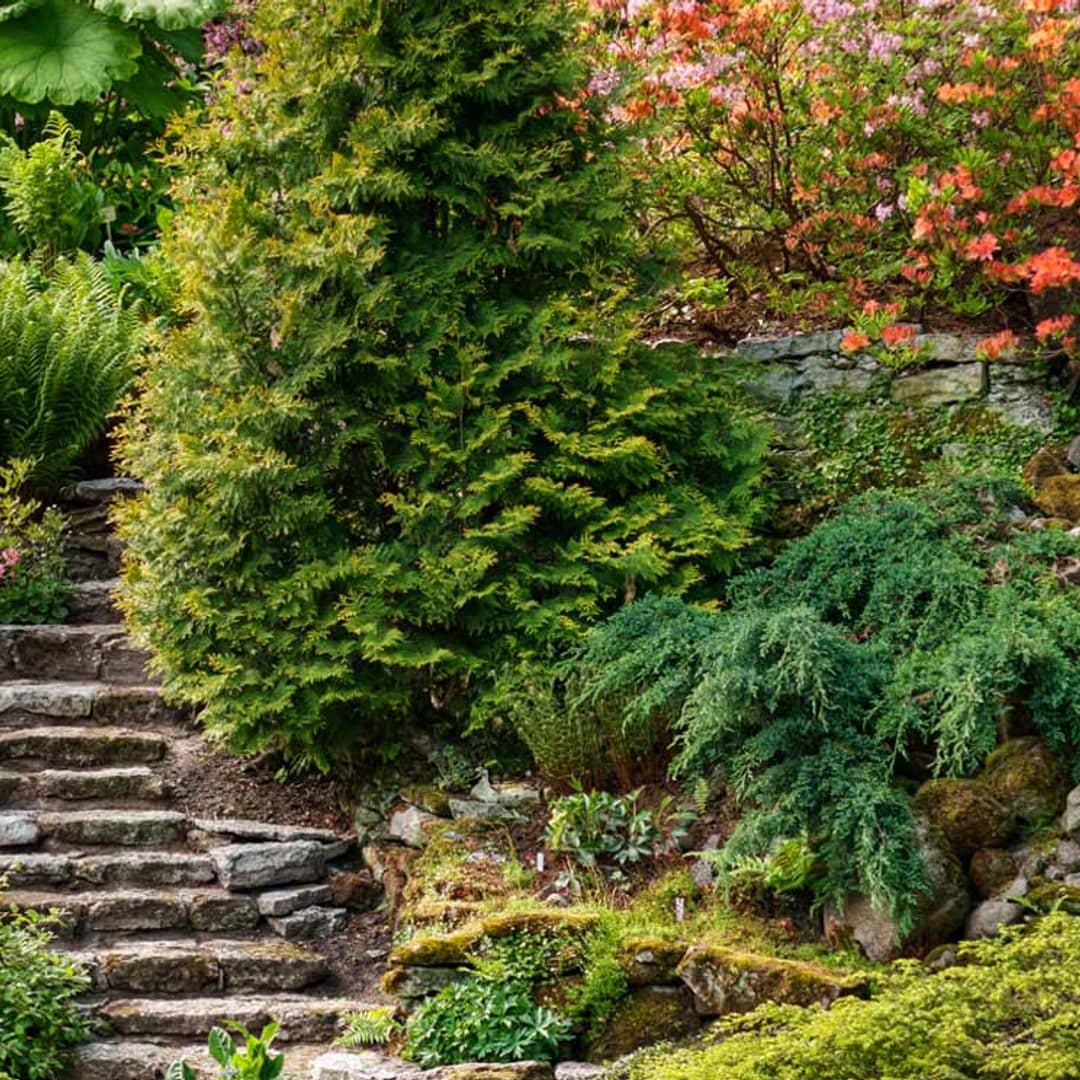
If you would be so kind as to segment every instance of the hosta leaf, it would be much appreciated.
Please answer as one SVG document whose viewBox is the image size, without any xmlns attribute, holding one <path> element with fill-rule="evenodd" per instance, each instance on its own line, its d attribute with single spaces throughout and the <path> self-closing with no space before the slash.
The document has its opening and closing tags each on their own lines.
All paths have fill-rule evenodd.
<svg viewBox="0 0 1080 1080">
<path fill-rule="evenodd" d="M 27 11 L 41 3 L 41 0 L 0 0 L 0 23 L 17 18 Z"/>
<path fill-rule="evenodd" d="M 0 93 L 28 103 L 36 103 L 46 99 L 56 104 L 67 105 L 95 98 L 109 88 L 114 80 L 128 78 L 135 74 L 141 47 L 136 35 L 118 23 L 72 0 L 45 0 L 20 18 L 0 23 Z"/>
<path fill-rule="evenodd" d="M 103 13 L 114 16 L 126 22 L 132 20 L 149 21 L 164 29 L 173 30 L 197 26 L 222 14 L 226 6 L 223 0 L 93 0 L 93 6 Z"/>
</svg>

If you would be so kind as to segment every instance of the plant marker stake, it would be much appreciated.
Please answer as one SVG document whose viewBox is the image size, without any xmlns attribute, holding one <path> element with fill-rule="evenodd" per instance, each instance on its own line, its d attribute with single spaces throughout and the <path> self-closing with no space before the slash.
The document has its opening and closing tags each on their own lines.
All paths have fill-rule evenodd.
<svg viewBox="0 0 1080 1080">
<path fill-rule="evenodd" d="M 681 896 L 675 897 L 674 907 L 675 919 L 676 923 L 681 924 L 685 921 L 685 899 Z"/>
<path fill-rule="evenodd" d="M 538 851 L 536 854 L 536 871 L 543 874 L 545 866 L 545 857 L 543 851 Z"/>
</svg>

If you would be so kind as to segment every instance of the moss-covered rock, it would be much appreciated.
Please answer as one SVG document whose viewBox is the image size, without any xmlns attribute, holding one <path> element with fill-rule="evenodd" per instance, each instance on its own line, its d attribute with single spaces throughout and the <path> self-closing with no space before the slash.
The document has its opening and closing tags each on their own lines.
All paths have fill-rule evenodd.
<svg viewBox="0 0 1080 1080">
<path fill-rule="evenodd" d="M 700 1028 L 701 1022 L 695 1010 L 693 996 L 686 987 L 648 986 L 636 989 L 616 1007 L 615 1011 L 599 1031 L 585 1041 L 585 1056 L 588 1061 L 599 1062 L 614 1060 L 641 1048 L 658 1042 L 681 1038 L 693 1034 Z"/>
<path fill-rule="evenodd" d="M 395 946 L 391 951 L 389 961 L 391 965 L 408 966 L 437 967 L 447 966 L 459 967 L 468 963 L 469 953 L 482 933 L 478 928 L 465 928 L 449 933 L 419 934 L 407 942 Z"/>
<path fill-rule="evenodd" d="M 438 1080 L 553 1080 L 554 1074 L 553 1066 L 546 1062 L 518 1062 L 513 1064 L 474 1063 L 445 1066 L 438 1070 Z"/>
<path fill-rule="evenodd" d="M 687 943 L 648 936 L 633 936 L 625 939 L 622 944 L 622 962 L 631 986 L 660 985 L 672 985 L 679 982 L 678 966 L 686 954 Z"/>
<path fill-rule="evenodd" d="M 1023 470 L 1023 478 L 1034 491 L 1038 492 L 1048 480 L 1063 475 L 1068 475 L 1069 470 L 1062 456 L 1047 448 L 1042 448 L 1028 461 Z"/>
<path fill-rule="evenodd" d="M 973 853 L 969 869 L 969 877 L 974 895 L 982 900 L 998 895 L 1014 881 L 1018 872 L 1016 861 L 1010 852 L 996 848 L 983 848 Z"/>
<path fill-rule="evenodd" d="M 505 867 L 516 855 L 512 838 L 504 823 L 478 819 L 444 821 L 440 819 L 426 826 L 427 844 L 412 866 L 404 900 L 410 905 L 421 900 L 452 901 L 480 901 L 507 898 L 513 890 L 505 875 Z"/>
<path fill-rule="evenodd" d="M 1035 503 L 1048 517 L 1062 519 L 1070 523 L 1080 522 L 1080 474 L 1069 473 L 1056 475 L 1046 478 L 1035 492 Z"/>
<path fill-rule="evenodd" d="M 1056 882 L 1042 882 L 1033 886 L 1026 895 L 1025 899 L 1028 905 L 1045 914 L 1059 909 L 1071 915 L 1080 915 L 1080 886 Z"/>
<path fill-rule="evenodd" d="M 439 992 L 448 986 L 463 982 L 472 977 L 467 971 L 457 968 L 408 966 L 410 967 L 391 967 L 382 977 L 380 987 L 385 994 L 399 999 L 406 1011 L 410 1011 L 414 1007 L 422 1000 Z"/>
<path fill-rule="evenodd" d="M 991 754 L 978 778 L 995 797 L 1007 806 L 1018 820 L 1025 823 L 1045 823 L 1060 814 L 1065 805 L 1069 785 L 1065 770 L 1061 762 L 1040 738 L 1031 736 L 1007 740 Z"/>
<path fill-rule="evenodd" d="M 690 947 L 678 968 L 678 974 L 694 995 L 697 1011 L 703 1016 L 718 1016 L 749 1011 L 766 1002 L 800 1005 L 830 1004 L 839 997 L 864 991 L 867 982 L 860 976 L 849 976 L 809 963 L 760 955 L 726 947 L 698 945 Z"/>
<path fill-rule="evenodd" d="M 1004 843 L 1014 831 L 1015 821 L 1008 807 L 993 795 L 983 783 L 973 780 L 943 778 L 928 781 L 920 787 L 914 798 L 914 807 L 917 813 L 939 832 L 958 858 L 965 859 L 979 849 L 995 847 Z"/>
<path fill-rule="evenodd" d="M 401 799 L 407 803 L 431 814 L 443 818 L 450 818 L 449 796 L 435 785 L 417 784 L 403 788 L 399 793 Z"/>
</svg>

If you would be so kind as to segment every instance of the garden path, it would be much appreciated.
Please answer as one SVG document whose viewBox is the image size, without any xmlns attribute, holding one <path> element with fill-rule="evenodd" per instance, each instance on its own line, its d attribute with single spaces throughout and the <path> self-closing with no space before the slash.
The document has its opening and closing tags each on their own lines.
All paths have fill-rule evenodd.
<svg viewBox="0 0 1080 1080">
<path fill-rule="evenodd" d="M 246 820 L 197 817 L 176 808 L 171 790 L 172 760 L 202 743 L 189 717 L 165 705 L 146 670 L 145 656 L 132 647 L 111 602 L 116 543 L 108 533 L 90 533 L 72 543 L 72 572 L 78 579 L 71 626 L 0 626 L 0 877 L 8 876 L 7 904 L 62 913 L 57 933 L 66 951 L 86 964 L 94 983 L 84 1005 L 95 1021 L 95 1040 L 82 1049 L 71 1080 L 152 1080 L 182 1051 L 196 1065 L 210 1026 L 232 1019 L 256 1030 L 273 1017 L 283 1025 L 278 1041 L 289 1046 L 290 1076 L 333 1038 L 345 1013 L 366 1006 L 343 990 L 331 953 L 350 916 L 346 909 L 359 876 L 350 870 L 354 839 L 331 830 Z M 85 520 L 104 520 L 116 483 L 80 484 Z"/>
</svg>

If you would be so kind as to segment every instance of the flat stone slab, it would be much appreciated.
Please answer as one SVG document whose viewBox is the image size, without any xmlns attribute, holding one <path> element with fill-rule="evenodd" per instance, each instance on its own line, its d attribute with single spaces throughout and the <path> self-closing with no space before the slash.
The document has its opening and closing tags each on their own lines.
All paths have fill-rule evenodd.
<svg viewBox="0 0 1080 1080">
<path fill-rule="evenodd" d="M 0 876 L 7 876 L 9 885 L 14 887 L 67 884 L 73 880 L 77 859 L 69 855 L 37 854 L 17 855 L 9 854 L 0 856 Z"/>
<path fill-rule="evenodd" d="M 37 845 L 41 836 L 41 832 L 37 822 L 37 815 L 30 812 L 0 812 L 0 848 L 27 847 Z"/>
<path fill-rule="evenodd" d="M 317 882 L 326 875 L 326 860 L 322 846 L 316 841 L 304 840 L 278 843 L 253 843 L 226 845 L 215 848 L 210 852 L 210 858 L 221 884 L 230 891 L 258 889 L 284 884 Z"/>
<path fill-rule="evenodd" d="M 164 1046 L 157 1043 L 134 1041 L 85 1043 L 75 1050 L 71 1069 L 64 1074 L 64 1080 L 153 1080 L 160 1077 L 172 1061 L 182 1058 L 194 1068 L 198 1076 L 208 1078 L 217 1074 L 218 1066 L 209 1059 L 205 1042 L 182 1046 Z M 312 1064 L 324 1051 L 324 1047 L 293 1044 L 288 1048 L 288 1071 L 282 1080 L 308 1080 Z"/>
<path fill-rule="evenodd" d="M 146 490 L 145 484 L 135 478 L 123 477 L 107 478 L 81 481 L 74 485 L 72 492 L 75 498 L 93 504 L 110 501 L 118 496 L 130 496 L 140 494 Z"/>
<path fill-rule="evenodd" d="M 436 1071 L 426 1071 L 414 1064 L 374 1051 L 351 1052 L 345 1051 L 332 1051 L 319 1057 L 312 1065 L 311 1080 L 435 1080 Z"/>
<path fill-rule="evenodd" d="M 987 369 L 983 363 L 973 362 L 938 368 L 930 368 L 897 378 L 892 384 L 891 392 L 892 400 L 897 404 L 927 407 L 951 404 L 977 399 L 985 394 L 987 389 Z"/>
<path fill-rule="evenodd" d="M 117 728 L 44 727 L 0 732 L 0 760 L 39 760 L 51 765 L 83 767 L 151 763 L 161 760 L 167 745 L 161 735 L 135 732 Z"/>
<path fill-rule="evenodd" d="M 340 835 L 330 830 L 300 826 L 291 826 L 239 819 L 217 819 L 197 818 L 192 821 L 194 827 L 202 832 L 215 836 L 224 837 L 240 842 L 252 842 L 261 843 L 306 840 L 334 843 L 342 839 Z"/>
<path fill-rule="evenodd" d="M 330 971 L 322 956 L 301 947 L 281 942 L 203 942 L 172 941 L 125 944 L 84 954 L 71 954 L 87 963 L 98 989 L 151 994 L 215 993 L 222 991 L 299 991 L 320 982 Z"/>
<path fill-rule="evenodd" d="M 259 913 L 264 916 L 284 916 L 289 915 L 303 908 L 330 903 L 333 892 L 328 884 L 318 884 L 290 889 L 273 891 L 260 894 L 256 899 Z"/>
<path fill-rule="evenodd" d="M 70 861 L 72 876 L 77 880 L 95 884 L 140 887 L 180 886 L 199 886 L 215 881 L 215 869 L 209 858 L 194 854 L 147 851 L 145 852 L 84 856 Z"/>
<path fill-rule="evenodd" d="M 96 625 L 107 624 L 119 624 L 122 620 L 121 612 L 114 604 L 113 599 L 120 586 L 120 579 L 110 578 L 74 583 L 68 598 L 69 622 L 76 624 Z"/>
<path fill-rule="evenodd" d="M 20 680 L 0 684 L 0 713 L 21 713 L 58 718 L 85 718 L 90 717 L 98 688 L 97 684 L 86 682 L 65 683 L 53 681 Z"/>
<path fill-rule="evenodd" d="M 92 681 L 100 678 L 116 682 L 146 682 L 146 654 L 133 648 L 123 627 L 112 623 L 101 625 L 68 625 L 0 626 L 0 677 Z"/>
<path fill-rule="evenodd" d="M 124 799 L 150 801 L 165 799 L 167 793 L 164 779 L 145 765 L 113 768 L 82 770 L 44 770 L 28 777 L 38 797 L 70 801 L 101 799 Z"/>
<path fill-rule="evenodd" d="M 340 1030 L 344 1017 L 351 1012 L 370 1010 L 378 1005 L 348 998 L 319 998 L 276 995 L 268 997 L 259 996 L 165 999 L 133 998 L 112 1000 L 101 1005 L 96 1012 L 119 1035 L 159 1038 L 204 1038 L 211 1028 L 229 1020 L 237 1021 L 252 1030 L 258 1030 L 273 1019 L 282 1024 L 278 1039 L 279 1043 L 331 1041 Z"/>
<path fill-rule="evenodd" d="M 87 811 L 70 811 L 42 812 L 37 819 L 43 833 L 60 842 L 81 845 L 107 845 L 130 846 L 154 845 L 175 843 L 185 839 L 188 828 L 188 818 L 183 814 L 171 811 L 151 810 L 130 811 L 122 810 L 91 810 Z"/>
<path fill-rule="evenodd" d="M 307 940 L 326 937 L 340 932 L 345 929 L 348 922 L 348 913 L 345 909 L 314 906 L 303 909 L 282 917 L 272 917 L 267 920 L 274 932 L 288 941 Z"/>
</svg>

